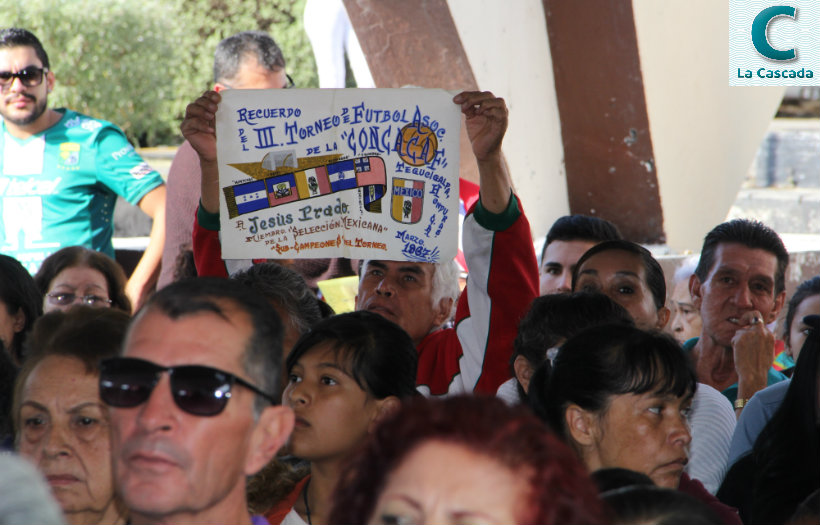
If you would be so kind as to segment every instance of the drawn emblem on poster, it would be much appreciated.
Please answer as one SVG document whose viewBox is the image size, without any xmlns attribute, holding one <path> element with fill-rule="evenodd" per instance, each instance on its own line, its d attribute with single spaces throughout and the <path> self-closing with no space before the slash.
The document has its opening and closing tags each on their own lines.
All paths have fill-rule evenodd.
<svg viewBox="0 0 820 525">
<path fill-rule="evenodd" d="M 454 257 L 457 245 L 459 137 L 460 112 L 450 93 L 442 90 L 412 89 L 322 90 L 225 90 L 216 118 L 217 142 L 222 196 L 220 217 L 224 258 L 316 258 L 339 257 L 436 262 Z"/>
</svg>

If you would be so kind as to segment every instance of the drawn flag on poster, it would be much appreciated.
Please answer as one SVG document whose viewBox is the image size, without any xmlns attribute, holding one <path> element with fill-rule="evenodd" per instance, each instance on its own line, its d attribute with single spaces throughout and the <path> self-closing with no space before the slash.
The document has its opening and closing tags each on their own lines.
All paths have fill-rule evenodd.
<svg viewBox="0 0 820 525">
<path fill-rule="evenodd" d="M 237 186 L 234 189 L 236 207 L 239 214 L 242 214 L 256 211 L 269 207 L 267 194 L 264 181 L 255 181 L 249 183 Z"/>
<path fill-rule="evenodd" d="M 347 160 L 330 164 L 327 167 L 328 178 L 333 192 L 356 188 L 357 184 L 355 173 L 353 160 Z"/>
<path fill-rule="evenodd" d="M 357 173 L 358 185 L 362 187 L 363 201 L 365 209 L 370 212 L 381 213 L 381 204 L 380 199 L 384 197 L 386 185 L 386 174 L 384 162 L 382 158 L 375 156 L 357 158 L 354 160 L 356 175 Z"/>
<path fill-rule="evenodd" d="M 301 199 L 308 198 L 331 193 L 331 188 L 329 183 L 325 166 L 318 166 L 320 167 L 297 172 L 295 174 L 298 192 Z"/>
<path fill-rule="evenodd" d="M 363 188 L 363 198 L 365 209 L 368 211 L 376 213 L 381 213 L 381 200 L 384 196 L 386 186 L 382 184 L 380 185 L 371 185 Z"/>
<path fill-rule="evenodd" d="M 276 206 L 300 199 L 298 193 L 296 186 L 294 173 L 289 173 L 284 175 L 267 179 L 268 190 L 270 202 L 270 206 Z"/>
<path fill-rule="evenodd" d="M 395 220 L 404 224 L 415 224 L 421 219 L 424 195 L 424 182 L 395 177 L 393 178 L 392 199 L 392 216 Z"/>
</svg>

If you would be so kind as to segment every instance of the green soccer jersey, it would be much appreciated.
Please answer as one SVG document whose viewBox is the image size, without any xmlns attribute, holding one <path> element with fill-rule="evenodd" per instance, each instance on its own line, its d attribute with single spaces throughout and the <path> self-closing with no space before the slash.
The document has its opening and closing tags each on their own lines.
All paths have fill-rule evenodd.
<svg viewBox="0 0 820 525">
<path fill-rule="evenodd" d="M 161 175 L 150 167 L 134 150 L 121 130 L 113 124 L 64 109 L 58 109 L 64 115 L 57 124 L 23 141 L 11 136 L 0 118 L 0 228 L 0 252 L 15 257 L 33 274 L 47 256 L 62 247 L 80 245 L 114 256 L 112 241 L 113 229 L 113 213 L 116 196 L 120 195 L 132 204 L 136 204 L 149 192 L 163 183 Z"/>
</svg>

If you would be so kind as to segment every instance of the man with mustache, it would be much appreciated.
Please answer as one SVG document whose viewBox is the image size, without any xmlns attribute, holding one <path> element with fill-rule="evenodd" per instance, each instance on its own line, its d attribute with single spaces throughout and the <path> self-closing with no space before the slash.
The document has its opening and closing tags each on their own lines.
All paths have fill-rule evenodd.
<svg viewBox="0 0 820 525">
<path fill-rule="evenodd" d="M 113 213 L 116 196 L 120 195 L 154 219 L 149 245 L 129 281 L 126 290 L 136 308 L 151 288 L 158 272 L 164 233 L 165 188 L 161 176 L 138 155 L 121 130 L 112 124 L 62 108 L 48 108 L 48 95 L 55 87 L 55 77 L 46 52 L 37 37 L 24 28 L 0 29 L 0 174 L 0 251 L 15 257 L 33 274 L 46 257 L 62 247 L 80 245 L 103 252 L 113 258 Z"/>
<path fill-rule="evenodd" d="M 698 265 L 689 282 L 691 296 L 702 317 L 702 329 L 700 337 L 687 341 L 684 348 L 692 352 L 699 381 L 720 390 L 733 404 L 737 415 L 754 393 L 786 377 L 771 367 L 774 357 L 774 335 L 765 327 L 777 318 L 785 299 L 785 274 L 790 258 L 778 234 L 760 222 L 743 219 L 737 219 L 717 225 L 705 238 Z"/>
<path fill-rule="evenodd" d="M 417 388 L 425 395 L 439 396 L 468 392 L 493 395 L 510 376 L 508 363 L 519 322 L 538 292 L 538 273 L 529 224 L 513 191 L 513 183 L 500 149 L 508 125 L 508 112 L 505 101 L 490 92 L 465 92 L 452 98 L 465 116 L 467 133 L 478 165 L 481 197 L 468 212 L 464 222 L 464 253 L 470 273 L 464 293 L 459 296 L 457 266 L 454 260 L 437 263 L 385 260 L 365 260 L 361 268 L 355 309 L 374 312 L 398 324 L 411 336 L 419 353 Z M 218 232 L 219 193 L 215 130 L 212 125 L 222 96 L 211 90 L 188 106 L 180 130 L 200 156 L 202 196 L 193 235 L 194 257 L 199 275 L 226 275 L 225 265 L 221 259 Z M 454 310 L 455 328 L 446 327 Z"/>
<path fill-rule="evenodd" d="M 111 406 L 112 456 L 115 484 L 130 512 L 130 523 L 215 523 L 248 524 L 265 522 L 247 511 L 246 478 L 260 470 L 286 441 L 295 423 L 292 409 L 278 405 L 283 327 L 271 304 L 252 290 L 226 279 L 200 278 L 171 284 L 153 295 L 131 323 L 121 356 L 101 363 L 100 397 Z"/>
</svg>

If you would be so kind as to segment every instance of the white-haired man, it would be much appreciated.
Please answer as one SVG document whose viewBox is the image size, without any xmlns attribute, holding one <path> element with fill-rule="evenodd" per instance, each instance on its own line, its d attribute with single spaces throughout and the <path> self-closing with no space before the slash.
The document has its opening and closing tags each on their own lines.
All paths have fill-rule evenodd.
<svg viewBox="0 0 820 525">
<path fill-rule="evenodd" d="M 508 363 L 519 320 L 538 293 L 538 271 L 528 222 L 512 192 L 512 183 L 501 153 L 501 144 L 508 124 L 508 112 L 504 100 L 488 92 L 462 92 L 453 99 L 465 115 L 468 135 L 478 163 L 480 180 L 480 199 L 468 213 L 464 225 L 464 252 L 470 274 L 465 291 L 458 300 L 454 328 L 441 329 L 448 319 L 457 296 L 457 274 L 451 261 L 443 265 L 402 261 L 370 260 L 363 263 L 356 305 L 356 309 L 373 311 L 399 324 L 413 338 L 419 352 L 417 384 L 420 391 L 428 395 L 442 395 L 472 391 L 494 395 L 498 387 L 510 377 Z M 225 275 L 225 266 L 219 256 L 218 223 L 219 197 L 215 134 L 209 123 L 213 120 L 221 97 L 217 92 L 208 92 L 187 107 L 182 133 L 199 154 L 202 168 L 202 198 L 194 231 L 194 256 L 199 275 Z M 201 223 L 212 224 L 212 230 Z"/>
</svg>

